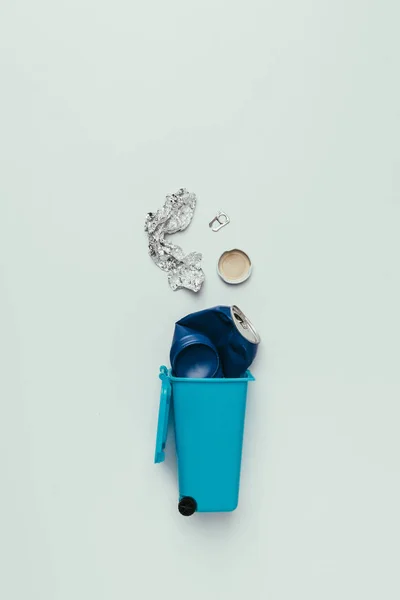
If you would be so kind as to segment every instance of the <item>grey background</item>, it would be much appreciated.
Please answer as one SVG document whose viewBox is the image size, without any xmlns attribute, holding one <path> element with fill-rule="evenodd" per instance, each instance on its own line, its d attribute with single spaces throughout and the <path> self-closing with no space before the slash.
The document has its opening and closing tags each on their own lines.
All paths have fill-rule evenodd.
<svg viewBox="0 0 400 600">
<path fill-rule="evenodd" d="M 399 161 L 399 9 L 396 1 L 201 1 L 3 0 L 0 8 L 1 84 L 0 187 L 0 409 L 0 596 L 8 600 L 88 600 L 173 598 L 312 600 L 399 599 L 400 410 Z M 262 332 L 262 346 L 253 370 L 257 378 L 249 396 L 240 507 L 231 515 L 179 516 L 172 445 L 165 465 L 152 466 L 159 394 L 158 365 L 166 363 L 174 321 L 186 313 L 219 303 L 238 303 Z M 170 291 L 165 277 L 148 259 L 143 228 L 144 213 L 161 207 L 165 194 L 183 186 L 199 194 L 198 210 L 190 229 L 179 238 L 185 250 L 202 250 L 207 279 L 200 295 Z M 218 280 L 214 266 L 221 251 L 240 246 L 254 259 L 254 274 L 245 285 L 231 289 Z M 219 207 L 228 212 L 233 222 L 216 235 L 206 226 Z"/>
</svg>

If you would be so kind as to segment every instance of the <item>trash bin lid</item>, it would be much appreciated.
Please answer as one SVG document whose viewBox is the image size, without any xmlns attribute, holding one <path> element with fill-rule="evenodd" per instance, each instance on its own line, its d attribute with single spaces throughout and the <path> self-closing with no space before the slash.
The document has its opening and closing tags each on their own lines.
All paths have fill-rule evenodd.
<svg viewBox="0 0 400 600">
<path fill-rule="evenodd" d="M 165 461 L 165 451 L 164 453 L 167 437 L 169 416 L 171 401 L 171 384 L 168 375 L 167 367 L 160 367 L 160 378 L 162 382 L 160 400 L 157 431 L 154 463 L 159 463 Z"/>
</svg>

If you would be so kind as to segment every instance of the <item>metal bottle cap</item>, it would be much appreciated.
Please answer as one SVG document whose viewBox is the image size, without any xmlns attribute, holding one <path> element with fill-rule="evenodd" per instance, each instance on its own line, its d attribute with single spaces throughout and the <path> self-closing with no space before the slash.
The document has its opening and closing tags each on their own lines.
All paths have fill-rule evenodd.
<svg viewBox="0 0 400 600">
<path fill-rule="evenodd" d="M 220 277 L 228 284 L 239 284 L 244 282 L 250 277 L 252 270 L 252 264 L 248 255 L 240 249 L 234 248 L 234 249 L 223 252 L 218 261 L 217 266 L 217 271 Z"/>
<path fill-rule="evenodd" d="M 255 328 L 250 321 L 239 308 L 235 304 L 231 308 L 231 313 L 232 319 L 236 327 L 239 332 L 245 339 L 254 344 L 259 344 L 261 340 L 260 336 Z"/>
</svg>

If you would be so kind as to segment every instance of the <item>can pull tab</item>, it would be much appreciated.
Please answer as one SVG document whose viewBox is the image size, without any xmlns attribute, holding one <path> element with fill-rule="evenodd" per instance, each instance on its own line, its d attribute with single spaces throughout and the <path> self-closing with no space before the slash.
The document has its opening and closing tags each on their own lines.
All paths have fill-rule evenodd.
<svg viewBox="0 0 400 600">
<path fill-rule="evenodd" d="M 239 312 L 239 310 L 232 310 L 234 318 L 242 328 L 247 329 L 248 327 L 248 325 L 243 313 Z"/>
<path fill-rule="evenodd" d="M 213 230 L 211 231 L 216 232 L 228 224 L 229 224 L 230 220 L 229 216 L 223 211 L 218 211 L 218 212 L 214 218 L 209 224 L 209 227 Z"/>
<path fill-rule="evenodd" d="M 235 319 L 239 322 L 240 326 L 244 328 L 245 329 L 249 328 L 248 327 L 247 323 L 240 315 L 236 314 L 235 315 Z"/>
</svg>

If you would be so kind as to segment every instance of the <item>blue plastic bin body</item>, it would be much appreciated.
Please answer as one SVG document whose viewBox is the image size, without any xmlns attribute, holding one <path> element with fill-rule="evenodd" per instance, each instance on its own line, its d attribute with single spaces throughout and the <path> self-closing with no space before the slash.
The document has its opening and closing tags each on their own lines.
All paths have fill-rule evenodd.
<svg viewBox="0 0 400 600">
<path fill-rule="evenodd" d="M 191 497 L 197 502 L 197 512 L 208 512 L 233 511 L 238 505 L 241 462 L 248 382 L 255 379 L 248 370 L 243 377 L 234 379 L 224 378 L 175 378 L 165 367 L 161 367 L 160 374 L 162 385 L 155 462 L 163 462 L 169 410 L 172 402 L 173 406 L 180 497 Z"/>
</svg>

